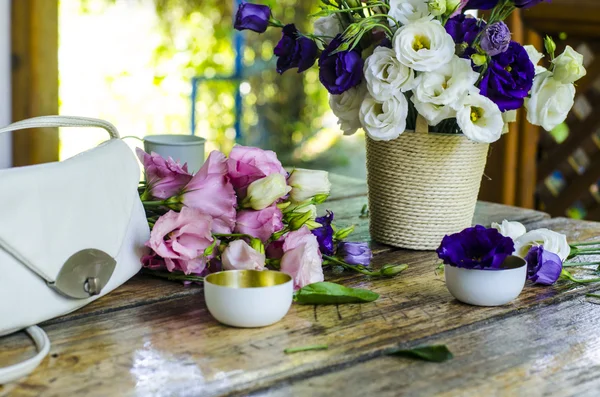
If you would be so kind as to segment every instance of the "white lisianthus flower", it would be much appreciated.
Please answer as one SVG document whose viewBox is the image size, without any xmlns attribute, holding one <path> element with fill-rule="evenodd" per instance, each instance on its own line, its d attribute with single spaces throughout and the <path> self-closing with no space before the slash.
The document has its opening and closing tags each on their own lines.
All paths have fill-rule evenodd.
<svg viewBox="0 0 600 397">
<path fill-rule="evenodd" d="M 564 52 L 553 60 L 554 68 L 554 78 L 562 83 L 566 84 L 573 83 L 586 75 L 587 72 L 583 64 L 583 56 L 574 50 L 571 46 L 567 45 L 567 46 Z"/>
<path fill-rule="evenodd" d="M 475 85 L 480 75 L 471 69 L 471 61 L 454 56 L 449 63 L 432 72 L 428 72 L 420 74 L 416 81 L 415 98 L 413 101 L 418 107 L 419 112 L 429 121 L 430 125 L 437 125 L 441 120 L 437 121 L 438 117 L 433 117 L 434 114 L 448 114 L 452 115 L 450 110 L 442 110 L 442 106 L 448 106 L 455 110 L 460 109 L 464 97 L 470 92 L 477 92 Z M 431 111 L 436 109 L 439 111 Z"/>
<path fill-rule="evenodd" d="M 393 47 L 400 62 L 406 66 L 416 71 L 429 72 L 438 69 L 452 60 L 455 52 L 455 44 L 452 38 L 446 31 L 439 21 L 428 21 L 424 22 L 415 22 L 397 29 L 393 39 Z"/>
<path fill-rule="evenodd" d="M 527 120 L 532 124 L 542 126 L 545 130 L 550 131 L 566 120 L 567 116 L 574 104 L 575 92 L 575 88 L 573 84 L 564 84 L 554 78 L 552 72 L 545 72 L 535 76 L 530 98 L 525 98 L 525 107 L 527 110 Z"/>
<path fill-rule="evenodd" d="M 504 125 L 502 133 L 505 134 L 509 132 L 509 124 L 517 121 L 517 111 L 515 110 L 509 110 L 511 111 L 506 111 L 502 113 L 502 117 L 504 122 Z"/>
<path fill-rule="evenodd" d="M 434 104 L 430 102 L 420 102 L 414 95 L 410 98 L 419 114 L 425 118 L 430 126 L 435 126 L 439 124 L 443 120 L 456 117 L 456 111 L 451 106 L 439 105 Z"/>
<path fill-rule="evenodd" d="M 372 55 L 367 58 L 364 67 L 364 72 L 367 88 L 372 97 L 380 101 L 384 101 L 389 99 L 400 92 L 405 92 L 414 88 L 415 79 L 415 75 L 414 71 L 399 62 L 396 57 L 395 51 L 386 47 L 380 46 L 375 49 Z"/>
<path fill-rule="evenodd" d="M 319 170 L 311 170 L 298 168 L 293 170 L 289 177 L 287 182 L 291 187 L 290 200 L 295 203 L 299 203 L 304 202 L 318 195 L 329 195 L 331 187 L 331 184 L 328 178 L 328 172 Z"/>
<path fill-rule="evenodd" d="M 329 95 L 329 105 L 336 117 L 338 117 L 338 124 L 345 135 L 353 135 L 356 131 L 362 127 L 359 117 L 359 110 L 366 93 L 365 86 L 362 84 L 352 88 L 338 95 Z"/>
<path fill-rule="evenodd" d="M 504 236 L 513 239 L 513 241 L 526 234 L 526 229 L 524 225 L 519 222 L 514 221 L 510 221 L 504 220 L 502 224 L 492 223 L 491 227 L 496 229 Z"/>
<path fill-rule="evenodd" d="M 338 15 L 333 14 L 328 16 L 319 18 L 314 22 L 314 34 L 317 36 L 323 36 L 324 41 L 328 44 L 332 41 L 334 37 L 343 32 L 343 28 Z"/>
<path fill-rule="evenodd" d="M 472 141 L 484 143 L 491 143 L 497 141 L 501 136 L 504 125 L 501 111 L 495 103 L 488 98 L 478 94 L 472 93 L 466 97 L 463 103 L 463 107 L 457 111 L 457 122 L 463 133 Z"/>
<path fill-rule="evenodd" d="M 554 253 L 560 257 L 561 261 L 565 261 L 570 254 L 571 250 L 565 235 L 544 228 L 531 231 L 523 235 L 515 240 L 515 255 L 524 258 L 527 254 L 532 246 L 543 246 L 544 250 Z"/>
<path fill-rule="evenodd" d="M 247 195 L 242 204 L 242 207 L 247 208 L 251 208 L 255 210 L 261 210 L 266 208 L 273 204 L 274 202 L 288 194 L 292 188 L 287 185 L 285 176 L 279 173 L 275 173 L 257 180 L 253 182 L 248 186 Z"/>
<path fill-rule="evenodd" d="M 408 102 L 403 94 L 400 93 L 385 101 L 378 101 L 369 95 L 365 98 L 361 106 L 359 116 L 364 129 L 372 140 L 383 141 L 387 141 L 395 139 L 406 130 L 406 120 L 408 113 Z"/>
<path fill-rule="evenodd" d="M 429 9 L 428 0 L 390 0 L 388 15 L 403 25 L 409 24 L 413 22 L 426 21 L 433 19 Z M 390 18 L 390 25 L 395 27 L 396 23 Z"/>
</svg>

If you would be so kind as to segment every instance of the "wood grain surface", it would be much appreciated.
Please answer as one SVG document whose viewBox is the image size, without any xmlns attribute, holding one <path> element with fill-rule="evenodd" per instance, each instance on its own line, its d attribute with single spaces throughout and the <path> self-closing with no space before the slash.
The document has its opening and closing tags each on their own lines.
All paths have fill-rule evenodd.
<svg viewBox="0 0 600 397">
<path fill-rule="evenodd" d="M 597 335 L 599 309 L 584 293 L 600 288 L 592 284 L 583 288 L 563 281 L 552 287 L 527 286 L 522 295 L 511 304 L 494 308 L 479 308 L 462 304 L 453 299 L 445 287 L 442 276 L 433 272 L 439 261 L 434 253 L 399 250 L 375 244 L 374 268 L 389 263 L 406 263 L 411 267 L 395 279 L 376 279 L 354 274 L 327 274 L 326 279 L 350 286 L 368 288 L 382 295 L 378 301 L 364 305 L 314 306 L 294 305 L 283 321 L 263 329 L 237 329 L 220 325 L 207 312 L 201 286 L 188 286 L 138 275 L 108 296 L 76 312 L 43 325 L 53 344 L 51 354 L 31 376 L 18 382 L 0 387 L 0 395 L 29 396 L 208 396 L 257 394 L 282 396 L 353 395 L 463 395 L 467 396 L 510 395 L 584 395 L 600 388 L 600 381 L 593 375 L 600 362 L 600 340 Z M 567 234 L 571 240 L 600 239 L 600 224 L 562 219 L 552 219 L 540 212 L 482 203 L 477 208 L 476 223 L 488 224 L 505 219 L 517 219 L 532 227 L 548 227 Z M 386 351 L 397 346 L 413 346 L 432 343 L 447 343 L 457 358 L 444 364 L 429 364 L 384 356 Z M 359 239 L 368 236 L 368 220 L 358 217 L 365 199 L 354 185 L 350 198 L 338 197 L 325 206 L 334 210 L 339 225 L 357 224 Z M 34 354 L 32 344 L 22 332 L 0 340 L 0 367 Z M 328 343 L 328 350 L 285 355 L 284 348 Z M 344 188 L 346 182 L 335 179 L 334 191 Z M 592 274 L 588 269 L 575 273 L 582 278 Z"/>
</svg>

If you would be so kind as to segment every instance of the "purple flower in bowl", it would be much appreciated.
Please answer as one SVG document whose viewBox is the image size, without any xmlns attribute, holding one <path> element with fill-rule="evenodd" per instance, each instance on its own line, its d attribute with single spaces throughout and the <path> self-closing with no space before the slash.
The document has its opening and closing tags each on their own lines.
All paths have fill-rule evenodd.
<svg viewBox="0 0 600 397">
<path fill-rule="evenodd" d="M 502 53 L 508 50 L 511 39 L 511 33 L 508 27 L 504 22 L 500 21 L 488 26 L 482 36 L 480 45 L 482 49 L 486 51 L 491 57 Z"/>
<path fill-rule="evenodd" d="M 315 42 L 308 38 L 299 35 L 298 31 L 294 24 L 287 24 L 282 30 L 282 37 L 275 48 L 273 53 L 278 57 L 277 64 L 277 71 L 280 75 L 289 69 L 298 67 L 298 73 L 303 72 L 313 66 L 318 54 L 318 48 Z"/>
<path fill-rule="evenodd" d="M 363 79 L 363 68 L 364 62 L 359 51 L 357 50 L 342 51 L 332 54 L 343 42 L 340 34 L 334 38 L 322 53 L 319 59 L 319 77 L 321 82 L 329 92 L 330 94 L 337 95 L 341 94 L 353 87 L 359 85 Z"/>
<path fill-rule="evenodd" d="M 485 75 L 480 85 L 480 93 L 493 101 L 499 107 L 502 112 L 521 108 L 532 87 L 535 74 L 535 68 L 523 46 L 513 41 L 512 41 L 505 52 L 492 57 Z"/>
<path fill-rule="evenodd" d="M 444 260 L 444 264 L 459 268 L 489 270 L 500 270 L 508 255 L 509 257 L 514 251 L 514 244 L 513 240 L 500 234 L 497 229 L 489 229 L 478 224 L 477 226 L 463 230 L 462 232 L 450 235 L 444 237 L 440 246 L 436 251 L 440 259 Z"/>
<path fill-rule="evenodd" d="M 529 251 L 525 258 L 528 266 L 528 279 L 536 284 L 547 285 L 553 285 L 560 277 L 563 268 L 563 264 L 559 256 L 551 252 L 544 250 L 543 246 L 533 246 Z"/>
<path fill-rule="evenodd" d="M 371 262 L 372 256 L 372 252 L 367 243 L 353 242 L 339 242 L 337 250 L 337 256 L 344 261 L 349 264 L 354 265 L 369 266 Z"/>
<path fill-rule="evenodd" d="M 264 33 L 268 27 L 271 11 L 268 6 L 243 2 L 238 9 L 235 17 L 234 28 L 239 31 L 246 30 L 251 30 L 258 33 Z"/>
</svg>

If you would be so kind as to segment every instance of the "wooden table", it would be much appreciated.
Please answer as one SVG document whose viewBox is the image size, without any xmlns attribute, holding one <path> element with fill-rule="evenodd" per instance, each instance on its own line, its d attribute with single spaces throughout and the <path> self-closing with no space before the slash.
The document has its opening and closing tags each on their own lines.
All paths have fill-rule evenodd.
<svg viewBox="0 0 600 397">
<path fill-rule="evenodd" d="M 327 275 L 328 279 L 350 286 L 368 288 L 381 294 L 379 301 L 363 305 L 315 306 L 294 305 L 283 321 L 264 329 L 235 329 L 220 325 L 207 313 L 201 286 L 187 286 L 139 275 L 106 297 L 76 312 L 43 325 L 53 343 L 50 355 L 32 375 L 18 383 L 0 387 L 0 394 L 20 396 L 185 396 L 247 395 L 268 396 L 520 396 L 600 396 L 600 306 L 585 294 L 600 287 L 595 285 L 583 287 L 562 281 L 553 287 L 527 286 L 519 299 L 512 304 L 494 308 L 480 308 L 462 304 L 453 299 L 445 288 L 443 278 L 433 273 L 438 260 L 435 253 L 398 250 L 373 243 L 376 267 L 389 263 L 406 263 L 411 267 L 397 279 L 372 279 L 357 274 Z M 550 219 L 545 213 L 486 203 L 479 203 L 475 223 L 489 224 L 506 218 L 523 222 L 530 228 L 547 227 L 567 234 L 571 241 L 600 239 L 600 224 L 564 219 Z M 367 202 L 364 182 L 335 176 L 332 200 L 325 205 L 334 211 L 339 225 L 358 224 L 357 239 L 368 239 L 367 220 L 359 218 L 361 207 Z M 444 343 L 456 354 L 454 359 L 441 365 L 385 356 L 386 351 L 395 346 L 408 347 Z M 34 354 L 32 344 L 23 333 L 0 339 L 0 366 Z M 284 355 L 284 348 L 328 343 L 329 350 Z"/>
</svg>

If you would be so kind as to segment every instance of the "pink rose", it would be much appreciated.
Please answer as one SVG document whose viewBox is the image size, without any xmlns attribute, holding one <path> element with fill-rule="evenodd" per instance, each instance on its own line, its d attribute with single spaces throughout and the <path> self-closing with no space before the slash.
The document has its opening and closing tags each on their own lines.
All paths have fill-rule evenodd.
<svg viewBox="0 0 600 397">
<path fill-rule="evenodd" d="M 275 152 L 254 147 L 238 146 L 234 147 L 230 153 L 228 161 L 228 168 L 229 176 L 233 185 L 241 198 L 245 196 L 247 187 L 253 182 L 260 179 L 275 173 L 280 173 L 287 178 L 287 173 L 283 168 Z"/>
<path fill-rule="evenodd" d="M 265 269 L 265 255 L 260 253 L 251 247 L 243 240 L 235 240 L 226 247 L 222 254 L 222 262 L 224 270 L 259 270 L 261 271 Z"/>
<path fill-rule="evenodd" d="M 203 213 L 209 215 L 213 218 L 212 230 L 216 233 L 222 233 L 226 234 L 231 233 L 235 225 L 237 199 L 233 187 L 229 181 L 227 174 L 227 160 L 224 154 L 218 151 L 212 151 L 208 158 L 202 167 L 184 188 L 181 201 L 185 206 L 199 210 Z"/>
<path fill-rule="evenodd" d="M 283 246 L 284 254 L 281 260 L 281 270 L 293 277 L 295 290 L 299 289 L 310 284 L 324 281 L 324 276 L 322 266 L 322 257 L 319 249 L 319 245 L 316 238 L 305 225 L 298 230 L 291 232 L 287 235 Z"/>
<path fill-rule="evenodd" d="M 166 160 L 154 152 L 150 155 L 137 147 L 136 149 L 137 155 L 144 167 L 149 192 L 152 197 L 156 199 L 164 200 L 174 196 L 192 179 L 192 175 L 188 173 L 187 164 L 181 165 L 170 157 Z"/>
<path fill-rule="evenodd" d="M 210 258 L 204 255 L 204 251 L 213 244 L 214 240 L 211 233 L 212 221 L 211 217 L 195 209 L 184 207 L 180 213 L 170 211 L 158 219 L 151 232 L 150 240 L 145 244 L 159 256 L 163 258 L 168 271 L 180 270 L 186 274 L 195 273 L 201 273 L 205 269 L 207 262 Z"/>
<path fill-rule="evenodd" d="M 283 229 L 282 217 L 283 217 L 281 210 L 275 205 L 273 205 L 262 210 L 257 211 L 251 210 L 245 210 L 238 212 L 235 229 L 235 233 L 247 234 L 265 242 L 270 238 L 272 234 Z"/>
</svg>

